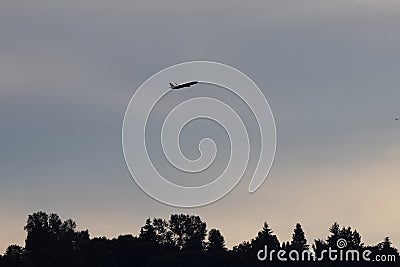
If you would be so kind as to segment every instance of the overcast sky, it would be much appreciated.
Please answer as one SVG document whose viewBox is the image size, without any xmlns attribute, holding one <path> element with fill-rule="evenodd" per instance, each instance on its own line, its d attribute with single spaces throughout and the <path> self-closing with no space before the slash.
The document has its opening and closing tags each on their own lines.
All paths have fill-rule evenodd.
<svg viewBox="0 0 400 267">
<path fill-rule="evenodd" d="M 126 233 L 137 234 L 146 217 L 168 217 L 172 213 L 199 214 L 208 223 L 208 229 L 215 227 L 220 229 L 229 247 L 254 237 L 267 219 L 280 241 L 289 240 L 296 222 L 301 222 L 310 244 L 314 238 L 326 238 L 329 227 L 334 221 L 357 228 L 366 244 L 376 244 L 389 235 L 396 246 L 400 248 L 400 185 L 398 164 L 400 157 L 400 124 L 393 119 L 400 114 L 400 2 L 395 0 L 279 1 L 185 1 L 77 1 L 32 1 L 4 0 L 0 5 L 0 254 L 11 243 L 24 244 L 26 215 L 41 210 L 58 213 L 63 219 L 73 218 L 81 229 L 89 229 L 91 235 L 113 237 Z M 179 209 L 164 205 L 147 196 L 132 180 L 124 161 L 121 144 L 121 129 L 124 112 L 130 99 L 138 86 L 156 72 L 175 64 L 193 60 L 209 60 L 228 64 L 246 73 L 256 82 L 268 99 L 275 117 L 278 135 L 276 160 L 267 180 L 257 193 L 247 194 L 248 180 L 243 181 L 227 196 L 212 205 L 194 209 Z"/>
</svg>

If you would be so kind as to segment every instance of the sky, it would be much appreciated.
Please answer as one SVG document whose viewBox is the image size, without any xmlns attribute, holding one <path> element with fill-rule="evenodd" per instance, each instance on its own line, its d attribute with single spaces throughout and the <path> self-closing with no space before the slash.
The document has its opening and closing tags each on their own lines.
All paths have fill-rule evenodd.
<svg viewBox="0 0 400 267">
<path fill-rule="evenodd" d="M 209 228 L 220 228 L 229 247 L 254 237 L 267 219 L 280 241 L 290 240 L 296 222 L 301 222 L 310 244 L 316 238 L 325 238 L 333 221 L 358 229 L 365 244 L 376 244 L 389 235 L 395 246 L 400 247 L 400 185 L 398 164 L 400 157 L 400 124 L 393 119 L 400 114 L 400 34 L 400 2 L 394 0 L 280 1 L 141 1 L 36 1 L 4 0 L 0 5 L 0 254 L 12 243 L 24 245 L 25 234 L 23 227 L 29 214 L 40 210 L 57 213 L 64 219 L 73 218 L 80 229 L 89 229 L 91 236 L 115 237 L 127 233 L 137 235 L 147 216 L 167 218 L 173 213 L 199 214 Z M 121 142 L 122 123 L 125 110 L 135 90 L 151 75 L 171 65 L 192 60 L 210 60 L 230 65 L 246 73 L 260 88 L 269 101 L 276 123 L 278 141 L 275 162 L 265 183 L 253 194 L 247 194 L 248 180 L 243 179 L 231 193 L 211 205 L 192 209 L 184 209 L 167 206 L 146 195 L 132 179 L 124 161 Z"/>
</svg>

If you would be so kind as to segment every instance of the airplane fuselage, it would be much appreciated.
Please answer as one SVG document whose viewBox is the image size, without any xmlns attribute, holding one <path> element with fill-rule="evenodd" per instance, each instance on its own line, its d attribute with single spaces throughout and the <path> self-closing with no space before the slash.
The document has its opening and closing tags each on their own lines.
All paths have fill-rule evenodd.
<svg viewBox="0 0 400 267">
<path fill-rule="evenodd" d="M 179 89 L 187 87 L 189 87 L 198 83 L 198 81 L 193 81 L 189 82 L 180 84 L 175 84 L 169 83 L 171 89 Z"/>
</svg>

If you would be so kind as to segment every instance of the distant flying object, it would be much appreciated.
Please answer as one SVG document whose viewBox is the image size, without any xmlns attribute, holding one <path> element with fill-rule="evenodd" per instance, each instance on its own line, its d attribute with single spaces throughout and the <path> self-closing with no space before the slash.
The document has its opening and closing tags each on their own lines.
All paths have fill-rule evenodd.
<svg viewBox="0 0 400 267">
<path fill-rule="evenodd" d="M 396 121 L 399 121 L 400 119 L 400 118 L 395 118 Z"/>
<path fill-rule="evenodd" d="M 169 83 L 171 89 L 179 89 L 187 87 L 189 87 L 198 83 L 198 81 L 193 81 L 189 82 L 180 84 L 177 84 Z"/>
</svg>

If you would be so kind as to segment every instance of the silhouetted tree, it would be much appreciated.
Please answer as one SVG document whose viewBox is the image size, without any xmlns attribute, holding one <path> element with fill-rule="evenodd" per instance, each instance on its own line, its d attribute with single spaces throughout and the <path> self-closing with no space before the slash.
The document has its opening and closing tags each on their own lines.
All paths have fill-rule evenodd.
<svg viewBox="0 0 400 267">
<path fill-rule="evenodd" d="M 255 262 L 255 257 L 254 250 L 252 244 L 255 241 L 253 240 L 249 241 L 245 241 L 233 247 L 231 255 L 234 257 L 230 257 L 234 262 L 229 266 L 253 266 Z"/>
<path fill-rule="evenodd" d="M 145 225 L 142 227 L 141 228 L 139 236 L 140 239 L 145 241 L 152 242 L 156 242 L 157 238 L 156 235 L 156 231 L 149 217 L 148 219 L 146 219 Z"/>
<path fill-rule="evenodd" d="M 61 220 L 57 214 L 51 214 L 49 215 L 41 211 L 28 216 L 27 222 L 24 228 L 27 233 L 26 244 L 25 248 L 29 259 L 38 266 L 52 266 L 56 265 L 61 266 L 76 265 L 78 262 L 78 253 L 80 249 L 85 242 L 89 242 L 89 235 L 88 231 L 76 232 L 76 224 L 73 220 L 69 219 L 63 222 Z"/>
<path fill-rule="evenodd" d="M 23 228 L 27 231 L 26 246 L 26 250 L 30 252 L 35 252 L 39 250 L 44 246 L 48 244 L 50 240 L 50 234 L 48 220 L 49 216 L 43 212 L 38 212 L 28 216 L 27 225 Z"/>
<path fill-rule="evenodd" d="M 291 247 L 289 241 L 287 241 L 285 245 L 285 249 L 283 248 L 281 248 L 287 251 L 290 251 L 291 249 Z"/>
<path fill-rule="evenodd" d="M 329 229 L 329 232 L 332 234 L 326 239 L 327 245 L 333 248 L 337 248 L 336 247 L 337 242 L 340 237 L 340 227 L 338 223 L 336 222 L 335 221 Z"/>
<path fill-rule="evenodd" d="M 62 222 L 60 218 L 57 214 L 52 213 L 52 214 L 49 215 L 48 223 L 49 225 L 49 232 L 54 235 L 59 235 L 62 229 Z"/>
<path fill-rule="evenodd" d="M 316 239 L 314 242 L 314 245 L 312 247 L 316 256 L 316 257 L 320 258 L 323 250 L 327 250 L 328 249 L 328 245 L 325 241 L 320 239 Z"/>
<path fill-rule="evenodd" d="M 202 222 L 199 216 L 190 215 L 186 215 L 182 214 L 178 215 L 174 214 L 176 215 L 171 215 L 169 222 L 169 228 L 171 232 L 171 238 L 177 248 L 183 249 L 202 250 L 204 247 L 204 241 L 206 234 L 206 223 Z"/>
<path fill-rule="evenodd" d="M 25 254 L 25 249 L 22 247 L 18 245 L 10 245 L 6 250 L 6 251 L 2 260 L 4 262 L 5 266 L 11 266 L 9 267 L 19 266 L 22 264 Z"/>
<path fill-rule="evenodd" d="M 252 245 L 253 249 L 257 250 L 262 249 L 263 249 L 266 244 L 268 248 L 270 250 L 276 250 L 280 249 L 280 243 L 277 237 L 273 233 L 273 231 L 265 220 L 262 230 L 258 232 L 258 233 L 257 237 L 253 240 Z"/>
<path fill-rule="evenodd" d="M 307 246 L 307 241 L 305 237 L 305 235 L 300 223 L 297 223 L 295 227 L 294 232 L 292 236 L 292 239 L 290 247 L 291 249 L 296 250 L 299 252 L 303 251 L 304 250 L 308 250 L 309 246 L 308 244 Z"/>
<path fill-rule="evenodd" d="M 153 221 L 153 227 L 155 231 L 156 235 L 156 241 L 158 244 L 165 245 L 169 245 L 167 246 L 173 245 L 172 237 L 172 233 L 169 228 L 168 223 L 166 220 L 159 218 L 154 218 Z"/>
<path fill-rule="evenodd" d="M 49 266 L 66 267 L 74 266 L 78 267 L 153 266 L 265 266 L 267 262 L 260 262 L 257 258 L 257 252 L 267 246 L 269 252 L 275 249 L 275 255 L 280 248 L 287 251 L 306 251 L 308 247 L 304 232 L 300 224 L 296 224 L 292 237 L 291 243 L 284 241 L 280 247 L 278 239 L 266 221 L 255 238 L 235 246 L 230 251 L 225 248 L 224 238 L 219 230 L 211 229 L 208 234 L 207 244 L 204 240 L 207 232 L 205 223 L 198 216 L 178 214 L 172 215 L 168 221 L 159 218 L 147 219 L 137 238 L 131 235 L 122 235 L 117 238 L 111 239 L 104 237 L 90 239 L 88 231 L 76 231 L 76 223 L 71 218 L 63 222 L 57 214 L 48 214 L 44 212 L 38 212 L 28 216 L 27 222 L 24 228 L 27 233 L 25 248 L 15 245 L 9 246 L 3 256 L 0 255 L 0 267 L 45 267 Z M 349 227 L 340 227 L 338 223 L 334 223 L 330 228 L 330 235 L 324 240 L 318 239 L 314 241 L 313 247 L 315 254 L 319 259 L 323 250 L 333 249 L 337 251 L 337 240 L 343 237 L 347 242 L 347 246 L 342 250 L 351 249 L 357 249 L 363 251 L 367 249 L 372 251 L 371 260 L 375 255 L 386 256 L 392 255 L 396 257 L 396 262 L 382 262 L 378 264 L 373 261 L 331 263 L 325 252 L 324 261 L 310 262 L 278 262 L 276 257 L 271 266 L 380 266 L 399 266 L 400 260 L 398 250 L 393 247 L 389 237 L 385 238 L 382 242 L 374 246 L 365 247 L 361 240 L 361 235 Z"/>
<path fill-rule="evenodd" d="M 54 255 L 53 251 L 54 245 L 52 238 L 52 234 L 50 230 L 49 223 L 49 215 L 44 212 L 40 211 L 28 216 L 27 222 L 24 228 L 27 232 L 27 236 L 25 242 L 25 248 L 27 252 L 29 258 L 38 266 L 48 266 L 49 259 L 49 255 Z"/>
<path fill-rule="evenodd" d="M 226 250 L 224 237 L 222 235 L 219 230 L 215 229 L 211 229 L 208 234 L 208 238 L 207 249 L 209 251 L 224 251 Z"/>
<path fill-rule="evenodd" d="M 341 229 L 339 225 L 336 221 L 329 229 L 331 234 L 326 240 L 329 247 L 333 248 L 337 248 L 337 241 L 340 239 L 344 239 L 347 243 L 346 250 L 350 249 L 354 250 L 358 250 L 360 251 L 363 249 L 364 245 L 361 241 L 361 236 L 357 231 L 357 230 L 352 231 L 351 227 L 346 227 L 348 228 L 342 227 Z"/>
<path fill-rule="evenodd" d="M 364 245 L 361 241 L 361 235 L 357 232 L 359 231 L 355 230 L 354 231 L 351 235 L 351 240 L 352 240 L 351 244 L 351 248 L 360 250 L 361 249 L 365 246 Z"/>
<path fill-rule="evenodd" d="M 242 256 L 251 252 L 252 248 L 251 242 L 247 241 L 244 241 L 238 245 L 234 246 L 232 250 L 233 250 L 234 254 L 236 254 Z"/>
<path fill-rule="evenodd" d="M 380 254 L 393 255 L 399 256 L 399 253 L 397 249 L 393 247 L 392 246 L 392 242 L 391 242 L 389 237 L 385 237 L 383 242 L 379 243 L 376 247 L 377 247 Z"/>
</svg>

